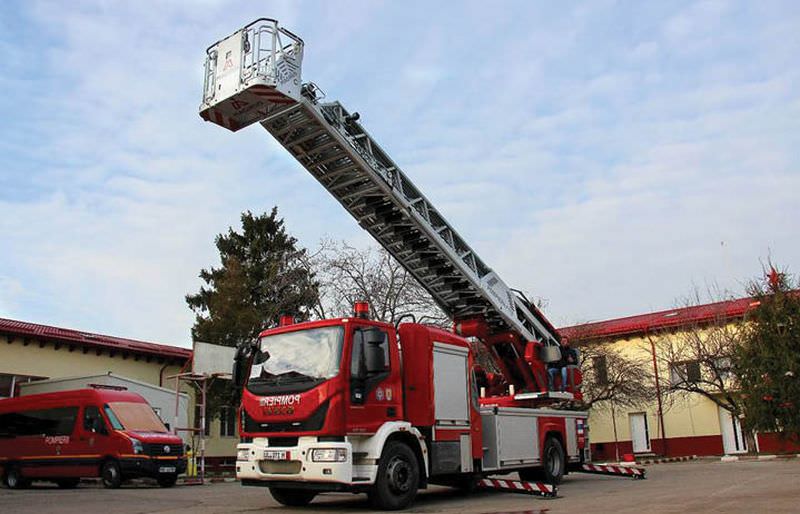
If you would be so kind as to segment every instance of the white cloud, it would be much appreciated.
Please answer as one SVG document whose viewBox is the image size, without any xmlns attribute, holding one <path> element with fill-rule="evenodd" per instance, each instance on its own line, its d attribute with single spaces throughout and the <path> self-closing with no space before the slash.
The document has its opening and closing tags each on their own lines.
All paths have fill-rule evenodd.
<svg viewBox="0 0 800 514">
<path fill-rule="evenodd" d="M 628 314 L 668 305 L 695 283 L 715 281 L 730 287 L 757 271 L 757 259 L 771 249 L 775 258 L 792 265 L 800 256 L 792 225 L 800 218 L 793 192 L 799 189 L 800 103 L 796 7 L 703 2 L 680 9 L 650 4 L 626 11 L 612 2 L 585 2 L 571 11 L 520 2 L 487 13 L 484 3 L 465 4 L 454 20 L 452 9 L 377 3 L 309 4 L 290 2 L 242 7 L 231 3 L 107 4 L 26 3 L 20 15 L 37 41 L 0 37 L 0 56 L 16 72 L 0 78 L 0 85 L 20 97 L 0 105 L 18 112 L 0 132 L 0 163 L 10 171 L 0 174 L 0 290 L 0 315 L 186 345 L 192 317 L 182 297 L 198 287 L 197 271 L 215 263 L 214 235 L 237 223 L 241 210 L 263 211 L 278 203 L 291 231 L 311 247 L 324 235 L 364 243 L 369 239 L 315 181 L 257 126 L 233 135 L 197 117 L 204 48 L 251 18 L 271 14 L 307 42 L 304 76 L 361 114 L 365 125 L 478 252 L 510 284 L 551 300 L 549 310 L 557 323 Z M 36 63 L 19 57 L 36 48 Z"/>
</svg>

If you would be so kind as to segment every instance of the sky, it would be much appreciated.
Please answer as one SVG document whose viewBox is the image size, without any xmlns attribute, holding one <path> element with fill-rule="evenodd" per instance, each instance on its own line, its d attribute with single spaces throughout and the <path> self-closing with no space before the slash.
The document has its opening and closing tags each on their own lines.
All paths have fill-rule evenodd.
<svg viewBox="0 0 800 514">
<path fill-rule="evenodd" d="M 231 2 L 210 0 L 186 2 L 52 2 L 29 0 L 0 3 L 0 92 L 0 317 L 188 347 L 193 316 L 183 297 L 200 289 L 199 270 L 219 263 L 213 236 L 237 224 L 241 211 L 265 212 L 277 205 L 289 231 L 306 247 L 315 248 L 324 237 L 367 246 L 371 240 L 325 190 L 258 125 L 234 134 L 199 118 L 205 48 L 260 16 L 273 17 L 306 41 L 303 77 L 361 116 L 361 122 L 475 250 L 511 286 L 547 300 L 546 313 L 557 326 L 670 308 L 695 290 L 718 289 L 738 294 L 768 258 L 799 272 L 800 168 L 800 3 L 769 1 L 408 2 Z"/>
</svg>

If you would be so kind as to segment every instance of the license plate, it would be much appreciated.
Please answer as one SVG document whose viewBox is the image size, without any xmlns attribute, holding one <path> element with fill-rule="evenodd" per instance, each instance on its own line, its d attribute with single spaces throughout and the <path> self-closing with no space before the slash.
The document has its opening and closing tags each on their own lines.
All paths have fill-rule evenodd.
<svg viewBox="0 0 800 514">
<path fill-rule="evenodd" d="M 280 461 L 285 460 L 290 460 L 290 452 L 283 450 L 264 450 L 264 460 Z"/>
<path fill-rule="evenodd" d="M 176 467 L 172 466 L 161 466 L 163 467 L 159 467 L 159 472 L 162 473 L 175 473 L 176 471 Z"/>
</svg>

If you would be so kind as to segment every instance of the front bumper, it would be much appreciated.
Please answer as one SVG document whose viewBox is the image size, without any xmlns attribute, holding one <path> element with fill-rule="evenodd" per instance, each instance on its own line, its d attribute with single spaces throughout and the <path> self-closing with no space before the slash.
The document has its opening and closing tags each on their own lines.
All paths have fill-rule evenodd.
<svg viewBox="0 0 800 514">
<path fill-rule="evenodd" d="M 157 458 L 144 456 L 140 457 L 121 458 L 119 462 L 122 474 L 126 478 L 143 477 L 156 478 L 161 475 L 172 474 L 183 474 L 186 470 L 186 459 L 183 457 L 172 457 L 168 458 L 162 457 Z M 169 468 L 175 468 L 174 472 Z"/>
<path fill-rule="evenodd" d="M 286 447 L 269 446 L 267 438 L 257 438 L 251 443 L 241 443 L 237 447 L 236 477 L 241 480 L 243 485 L 270 485 L 262 482 L 272 482 L 284 484 L 320 484 L 325 488 L 336 490 L 344 486 L 353 486 L 352 446 L 350 442 L 318 442 L 316 437 L 300 437 L 296 446 Z M 345 449 L 346 459 L 340 462 L 313 462 L 312 457 L 312 449 Z M 270 460 L 265 458 L 265 452 L 286 451 L 286 460 Z M 240 460 L 245 452 L 247 453 L 247 460 Z"/>
</svg>

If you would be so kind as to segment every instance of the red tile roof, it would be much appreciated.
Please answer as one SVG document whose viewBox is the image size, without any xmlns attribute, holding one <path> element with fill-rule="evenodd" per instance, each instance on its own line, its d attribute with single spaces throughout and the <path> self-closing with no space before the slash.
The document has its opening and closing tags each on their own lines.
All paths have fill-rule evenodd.
<svg viewBox="0 0 800 514">
<path fill-rule="evenodd" d="M 721 319 L 729 319 L 740 318 L 748 311 L 758 306 L 760 302 L 751 298 L 738 299 L 656 312 L 560 328 L 561 335 L 571 338 L 592 339 L 621 337 L 637 335 L 650 331 L 669 329 Z"/>
<path fill-rule="evenodd" d="M 70 329 L 36 324 L 22 321 L 0 318 L 0 333 L 13 336 L 24 337 L 78 344 L 78 345 L 147 355 L 166 358 L 175 358 L 185 360 L 191 358 L 192 351 L 188 349 L 166 345 L 91 333 Z"/>
</svg>

